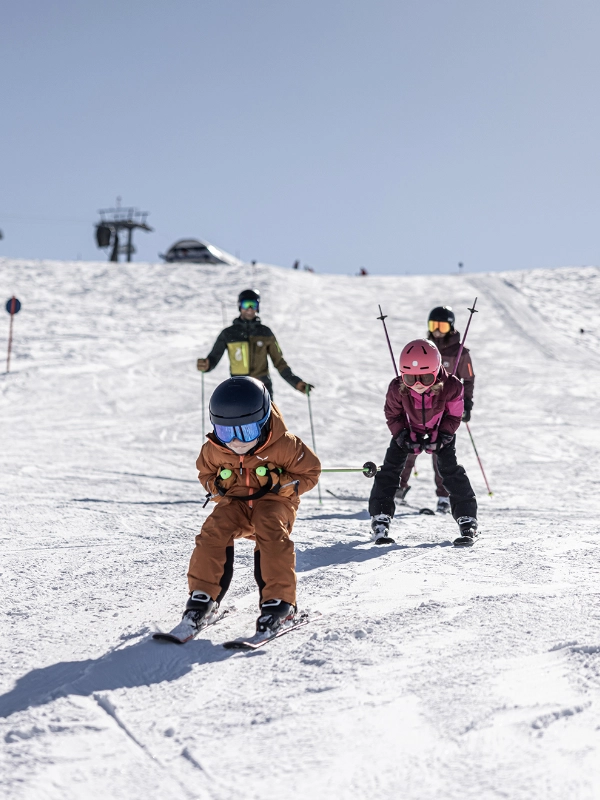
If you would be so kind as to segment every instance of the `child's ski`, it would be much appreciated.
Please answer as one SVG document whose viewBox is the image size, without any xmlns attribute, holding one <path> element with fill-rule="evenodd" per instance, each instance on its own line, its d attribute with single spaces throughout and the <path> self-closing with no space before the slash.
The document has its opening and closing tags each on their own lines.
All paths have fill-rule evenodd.
<svg viewBox="0 0 600 800">
<path fill-rule="evenodd" d="M 193 639 L 200 633 L 207 628 L 221 620 L 226 616 L 230 614 L 233 609 L 220 609 L 213 617 L 209 616 L 199 628 L 192 627 L 184 618 L 171 632 L 156 631 L 152 636 L 153 640 L 182 644 Z"/>
<path fill-rule="evenodd" d="M 286 624 L 285 623 L 275 632 L 265 632 L 257 633 L 246 639 L 242 638 L 224 642 L 223 647 L 227 649 L 238 650 L 256 650 L 274 639 L 282 636 L 310 623 L 318 619 L 323 615 L 319 612 L 313 612 L 303 611 L 297 613 L 293 620 Z"/>
</svg>

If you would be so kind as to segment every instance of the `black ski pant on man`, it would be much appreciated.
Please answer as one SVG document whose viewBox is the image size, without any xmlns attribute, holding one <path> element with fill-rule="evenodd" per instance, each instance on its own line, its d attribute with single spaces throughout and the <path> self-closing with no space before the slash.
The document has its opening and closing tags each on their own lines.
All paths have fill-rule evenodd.
<svg viewBox="0 0 600 800">
<path fill-rule="evenodd" d="M 452 514 L 455 519 L 464 516 L 477 517 L 477 501 L 464 467 L 458 463 L 455 448 L 455 436 L 451 441 L 437 452 L 438 467 L 444 486 L 449 494 Z M 400 477 L 406 463 L 408 452 L 402 448 L 392 439 L 386 453 L 383 466 L 375 477 L 369 501 L 369 512 L 371 516 L 386 514 L 393 518 L 395 511 L 394 495 L 400 484 Z"/>
</svg>

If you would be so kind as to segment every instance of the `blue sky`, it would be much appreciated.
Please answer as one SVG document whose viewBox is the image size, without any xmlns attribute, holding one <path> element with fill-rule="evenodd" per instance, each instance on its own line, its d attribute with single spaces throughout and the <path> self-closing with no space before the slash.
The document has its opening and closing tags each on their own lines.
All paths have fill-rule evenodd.
<svg viewBox="0 0 600 800">
<path fill-rule="evenodd" d="M 205 239 L 242 257 L 290 266 L 296 258 L 322 272 L 356 273 L 361 266 L 378 273 L 448 273 L 462 260 L 468 272 L 598 263 L 600 200 L 600 105 L 598 101 L 600 4 L 575 0 L 269 0 L 79 1 L 22 0 L 4 9 L 0 42 L 0 257 L 105 259 L 92 238 L 98 209 L 114 204 L 116 196 L 148 212 L 155 234 L 137 234 L 138 260 L 154 260 L 177 238 L 192 236 Z"/>
</svg>

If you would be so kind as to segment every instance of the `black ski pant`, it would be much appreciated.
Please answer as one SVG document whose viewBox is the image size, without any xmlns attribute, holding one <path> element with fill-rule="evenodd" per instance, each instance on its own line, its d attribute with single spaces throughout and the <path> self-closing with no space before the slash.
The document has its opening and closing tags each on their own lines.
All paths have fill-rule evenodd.
<svg viewBox="0 0 600 800">
<path fill-rule="evenodd" d="M 455 520 L 462 516 L 477 517 L 477 505 L 476 498 L 463 466 L 457 463 L 455 447 L 456 436 L 437 453 L 438 468 L 444 485 L 449 494 L 452 514 Z M 369 515 L 386 514 L 393 517 L 395 512 L 394 495 L 400 484 L 400 476 L 405 466 L 408 455 L 407 451 L 399 447 L 393 438 L 386 453 L 383 466 L 375 477 L 369 501 Z"/>
</svg>

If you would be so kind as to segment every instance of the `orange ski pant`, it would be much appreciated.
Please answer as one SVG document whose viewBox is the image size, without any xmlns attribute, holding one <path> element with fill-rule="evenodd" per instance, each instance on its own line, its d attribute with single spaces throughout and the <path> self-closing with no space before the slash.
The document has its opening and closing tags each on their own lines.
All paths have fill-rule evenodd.
<svg viewBox="0 0 600 800">
<path fill-rule="evenodd" d="M 269 497 L 252 502 L 252 508 L 248 502 L 231 499 L 221 500 L 204 523 L 196 539 L 196 545 L 191 557 L 188 573 L 188 583 L 190 592 L 198 590 L 205 592 L 215 601 L 221 592 L 220 582 L 224 572 L 228 547 L 232 547 L 235 539 L 242 538 L 256 539 L 256 548 L 260 553 L 260 571 L 264 586 L 262 590 L 262 600 L 279 599 L 296 605 L 295 550 L 290 535 L 296 516 L 296 507 L 283 499 Z"/>
</svg>

